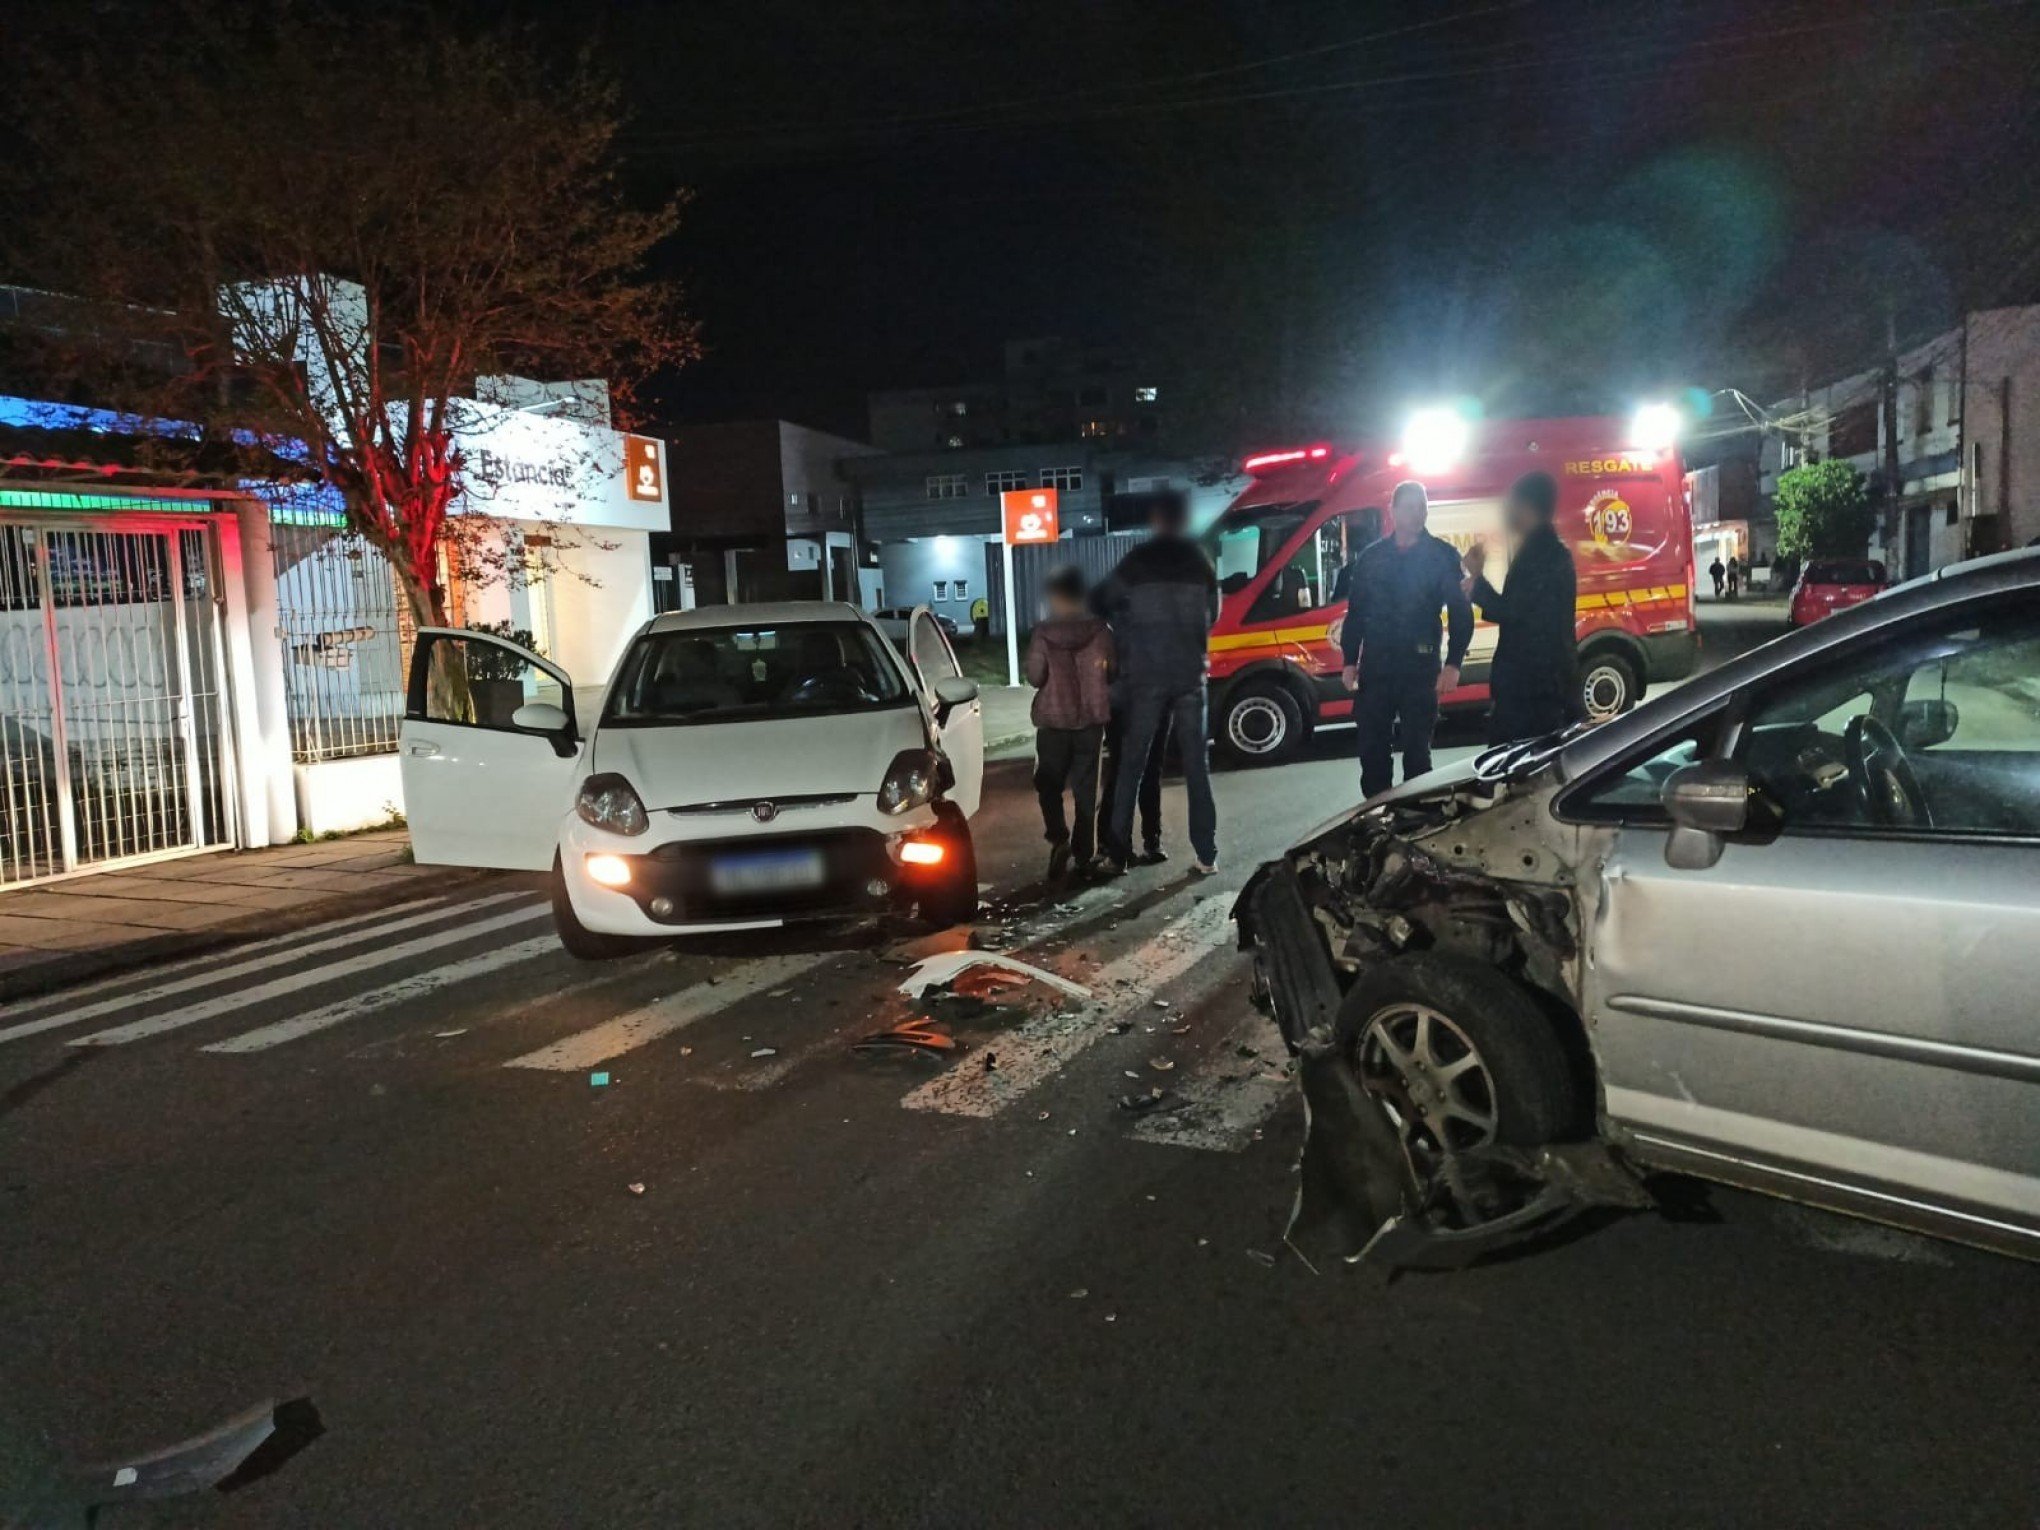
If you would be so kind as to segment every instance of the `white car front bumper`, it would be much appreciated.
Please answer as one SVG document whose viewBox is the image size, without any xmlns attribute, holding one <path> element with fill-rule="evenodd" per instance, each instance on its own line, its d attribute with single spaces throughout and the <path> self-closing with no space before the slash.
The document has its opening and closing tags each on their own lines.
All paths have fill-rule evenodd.
<svg viewBox="0 0 2040 1530">
<path fill-rule="evenodd" d="M 577 919 L 589 930 L 603 934 L 649 938 L 775 927 L 790 922 L 854 917 L 894 908 L 928 878 L 916 868 L 902 865 L 895 854 L 901 841 L 932 828 L 937 818 L 931 806 L 896 816 L 881 815 L 871 794 L 840 803 L 789 809 L 768 823 L 757 822 L 748 813 L 652 814 L 652 828 L 644 835 L 624 836 L 598 829 L 570 816 L 558 843 L 565 889 Z M 820 881 L 781 888 L 754 887 L 732 890 L 720 873 L 774 855 L 789 859 L 815 854 L 823 867 Z M 587 868 L 591 856 L 621 857 L 630 873 L 620 888 L 595 881 Z"/>
</svg>

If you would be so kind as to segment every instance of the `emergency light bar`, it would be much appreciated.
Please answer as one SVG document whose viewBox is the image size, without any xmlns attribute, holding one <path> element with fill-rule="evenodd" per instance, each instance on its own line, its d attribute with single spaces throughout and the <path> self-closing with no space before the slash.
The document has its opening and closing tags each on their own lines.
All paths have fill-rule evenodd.
<svg viewBox="0 0 2040 1530">
<path fill-rule="evenodd" d="M 1332 447 L 1321 444 L 1308 447 L 1269 452 L 1249 457 L 1242 464 L 1244 473 L 1255 474 L 1300 463 L 1326 461 L 1332 455 Z"/>
</svg>

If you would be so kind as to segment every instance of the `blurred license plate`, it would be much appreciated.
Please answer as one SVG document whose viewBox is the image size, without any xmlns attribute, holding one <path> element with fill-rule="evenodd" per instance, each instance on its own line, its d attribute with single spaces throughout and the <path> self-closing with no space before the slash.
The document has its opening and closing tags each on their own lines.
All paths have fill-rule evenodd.
<svg viewBox="0 0 2040 1530">
<path fill-rule="evenodd" d="M 711 862 L 709 876 L 711 890 L 718 895 L 731 896 L 814 888 L 822 884 L 826 875 L 821 851 L 813 849 L 791 849 L 717 856 Z"/>
</svg>

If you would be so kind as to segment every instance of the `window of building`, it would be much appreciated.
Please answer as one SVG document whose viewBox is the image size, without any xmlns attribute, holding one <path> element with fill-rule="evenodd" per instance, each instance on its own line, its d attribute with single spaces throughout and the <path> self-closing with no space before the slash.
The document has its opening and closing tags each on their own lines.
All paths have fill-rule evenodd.
<svg viewBox="0 0 2040 1530">
<path fill-rule="evenodd" d="M 1081 436 L 1088 439 L 1101 439 L 1110 434 L 1111 426 L 1107 420 L 1093 418 L 1083 422 L 1080 427 Z"/>
<path fill-rule="evenodd" d="M 1959 523 L 1959 510 L 1957 501 L 1951 500 L 1946 505 L 1944 515 L 1944 525 L 1952 527 Z"/>
<path fill-rule="evenodd" d="M 967 496 L 967 477 L 963 474 L 936 474 L 927 476 L 925 482 L 927 499 L 936 500 L 959 499 Z"/>
<path fill-rule="evenodd" d="M 1134 398 L 1136 403 L 1152 404 L 1158 401 L 1158 390 L 1154 387 L 1135 387 L 1134 392 Z"/>
<path fill-rule="evenodd" d="M 1879 445 L 1879 423 L 1876 399 L 1864 399 L 1848 404 L 1836 413 L 1830 426 L 1829 451 L 1834 458 L 1845 458 L 1875 454 Z"/>
<path fill-rule="evenodd" d="M 932 583 L 932 599 L 936 602 L 946 602 L 949 598 L 949 582 L 942 580 L 937 580 Z"/>
<path fill-rule="evenodd" d="M 1061 492 L 1077 492 L 1083 488 L 1083 470 L 1079 467 L 1068 467 L 1041 470 L 1039 487 L 1053 488 Z"/>
<path fill-rule="evenodd" d="M 995 497 L 1007 492 L 1015 492 L 1029 487 L 1027 474 L 1022 471 L 1001 471 L 985 473 L 985 488 L 987 494 Z"/>
<path fill-rule="evenodd" d="M 799 492 L 791 492 L 787 495 L 789 508 L 799 508 L 801 502 L 801 498 Z"/>
<path fill-rule="evenodd" d="M 965 579 L 959 579 L 954 582 L 954 598 L 959 601 L 963 601 L 969 599 L 969 581 Z"/>
<path fill-rule="evenodd" d="M 1962 403 L 1961 385 L 1959 379 L 1953 380 L 1944 380 L 1943 392 L 1946 396 L 1942 416 L 1946 424 L 1954 425 L 1959 423 Z"/>
<path fill-rule="evenodd" d="M 1925 436 L 1934 428 L 1936 413 L 1934 406 L 1938 384 L 1933 369 L 1927 368 L 1916 381 L 1912 422 L 1912 429 L 1915 440 Z"/>
<path fill-rule="evenodd" d="M 949 404 L 949 413 L 956 417 L 965 417 L 968 413 L 968 403 L 964 400 L 955 400 Z"/>
</svg>

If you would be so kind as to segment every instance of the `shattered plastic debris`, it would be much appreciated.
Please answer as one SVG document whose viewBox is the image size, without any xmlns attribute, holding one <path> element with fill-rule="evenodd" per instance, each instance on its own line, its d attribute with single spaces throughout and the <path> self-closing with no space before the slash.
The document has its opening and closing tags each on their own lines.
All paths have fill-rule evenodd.
<svg viewBox="0 0 2040 1530">
<path fill-rule="evenodd" d="M 1110 1033 L 1114 1035 L 1123 1035 L 1129 1033 L 1133 1028 L 1133 1022 L 1122 1020 L 1113 1024 L 1110 1028 Z"/>
<path fill-rule="evenodd" d="M 753 1059 L 769 1058 L 777 1055 L 778 1048 L 767 1046 L 762 1046 L 753 1050 L 750 1054 Z"/>
<path fill-rule="evenodd" d="M 997 953 L 970 950 L 932 954 L 917 962 L 898 989 L 909 997 L 919 997 L 930 988 L 954 984 L 962 972 L 975 967 L 990 967 L 1020 974 L 1023 980 L 1038 981 L 1075 998 L 1090 998 L 1090 990 L 1046 970 Z"/>
<path fill-rule="evenodd" d="M 635 1196 L 641 1196 L 645 1193 L 646 1185 L 642 1182 L 630 1182 L 626 1187 L 629 1193 Z"/>
<path fill-rule="evenodd" d="M 1150 1060 L 1149 1066 L 1156 1071 L 1164 1072 L 1173 1070 L 1176 1065 L 1173 1060 L 1165 1057 L 1157 1057 Z"/>
<path fill-rule="evenodd" d="M 11 1494 L 0 1505 L 7 1526 L 96 1525 L 101 1508 L 199 1493 L 209 1489 L 230 1493 L 274 1472 L 325 1432 L 317 1409 L 307 1397 L 281 1403 L 265 1402 L 234 1417 L 211 1431 L 157 1451 L 133 1456 L 124 1461 L 70 1468 L 51 1463 L 28 1482 L 35 1495 L 22 1504 L 11 1497 L 15 1481 L 0 1484 Z"/>
<path fill-rule="evenodd" d="M 459 1027 L 435 1033 L 435 1039 L 448 1039 L 467 1034 L 468 1027 Z"/>
<path fill-rule="evenodd" d="M 882 1051 L 953 1052 L 957 1047 L 954 1037 L 934 1028 L 926 1019 L 916 1018 L 889 1029 L 867 1034 L 851 1044 L 851 1050 L 870 1053 Z"/>
<path fill-rule="evenodd" d="M 590 1086 L 596 1088 L 606 1087 L 611 1081 L 611 1074 L 605 1070 L 591 1071 L 589 1078 Z"/>
<path fill-rule="evenodd" d="M 1088 1288 L 1078 1287 L 1069 1292 L 1070 1299 L 1083 1299 L 1089 1296 Z"/>
<path fill-rule="evenodd" d="M 1258 1264 L 1272 1268 L 1276 1262 L 1275 1256 L 1259 1249 L 1250 1248 L 1245 1251 L 1248 1257 Z"/>
</svg>

